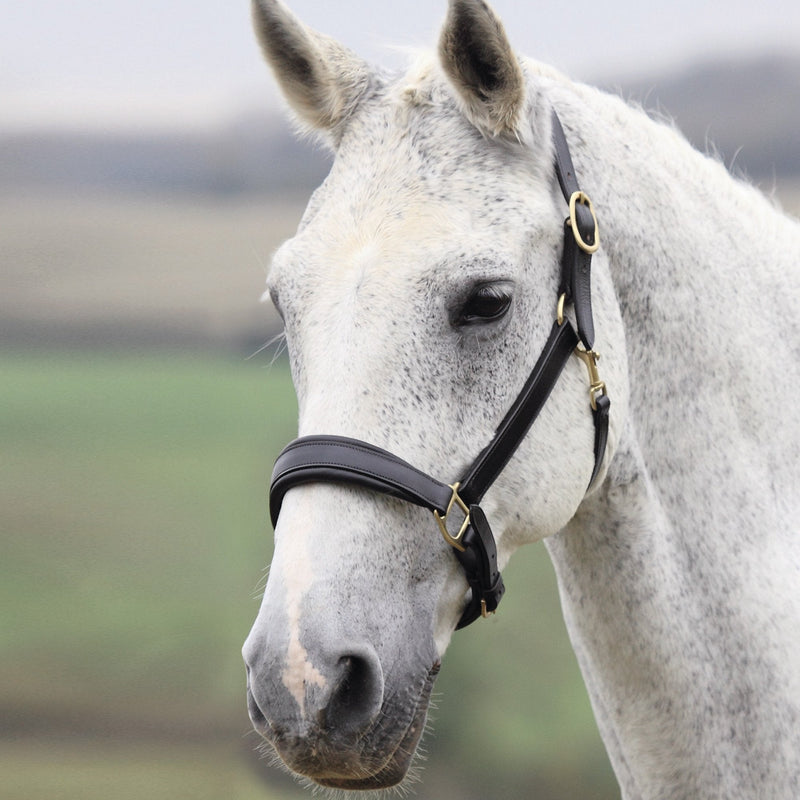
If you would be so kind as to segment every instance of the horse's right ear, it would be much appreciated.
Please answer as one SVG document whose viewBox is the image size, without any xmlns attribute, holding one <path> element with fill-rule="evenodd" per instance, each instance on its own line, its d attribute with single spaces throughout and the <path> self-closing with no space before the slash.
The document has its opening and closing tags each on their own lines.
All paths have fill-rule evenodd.
<svg viewBox="0 0 800 800">
<path fill-rule="evenodd" d="M 290 106 L 304 126 L 327 134 L 334 144 L 338 141 L 344 123 L 356 106 L 370 79 L 368 66 L 349 50 L 332 39 L 317 33 L 306 26 L 279 0 L 252 0 L 252 12 L 254 28 L 266 59 L 273 71 Z"/>
<path fill-rule="evenodd" d="M 520 138 L 526 97 L 525 83 L 520 63 L 512 50 L 501 21 L 484 0 L 450 0 L 448 14 L 440 38 L 439 51 L 441 64 L 461 100 L 465 114 L 483 133 L 492 137 Z"/>
</svg>

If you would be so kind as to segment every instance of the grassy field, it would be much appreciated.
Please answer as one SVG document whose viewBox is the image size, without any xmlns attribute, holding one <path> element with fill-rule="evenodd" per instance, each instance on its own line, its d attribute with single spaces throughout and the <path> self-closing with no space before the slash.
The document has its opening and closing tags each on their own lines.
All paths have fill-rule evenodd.
<svg viewBox="0 0 800 800">
<path fill-rule="evenodd" d="M 242 669 L 238 651 L 256 607 L 256 588 L 269 557 L 264 486 L 272 453 L 294 422 L 292 394 L 286 373 L 248 364 L 186 358 L 79 355 L 58 358 L 29 354 L 2 358 L 0 392 L 0 512 L 3 546 L 0 586 L 0 732 L 3 736 L 4 797 L 41 798 L 48 783 L 60 786 L 58 798 L 101 797 L 111 778 L 125 785 L 114 796 L 256 797 L 248 789 L 237 795 L 213 787 L 258 783 L 253 770 L 242 767 L 251 748 L 242 700 Z M 205 786 L 204 793 L 173 791 L 192 775 L 186 786 Z"/>
<path fill-rule="evenodd" d="M 271 788 L 248 766 L 234 747 L 170 744 L 166 749 L 162 743 L 120 742 L 49 742 L 45 745 L 3 741 L 0 753 L 0 770 L 3 800 L 122 800 L 175 800 L 180 797 L 195 800 L 284 800 L 301 797 L 299 793 Z"/>
<path fill-rule="evenodd" d="M 25 800 L 36 798 L 283 798 L 308 796 L 257 760 L 244 706 L 244 679 L 239 650 L 253 618 L 270 549 L 265 490 L 274 455 L 295 430 L 295 405 L 287 370 L 279 363 L 269 368 L 267 358 L 227 359 L 210 356 L 75 353 L 58 357 L 29 351 L 0 357 L 0 523 L 4 551 L 0 563 L 0 765 L 4 797 Z M 435 734 L 427 740 L 428 762 L 418 797 L 517 798 L 539 788 L 541 797 L 614 797 L 614 786 L 562 625 L 552 573 L 542 550 L 530 547 L 506 572 L 509 592 L 501 614 L 456 636 L 440 679 Z"/>
</svg>

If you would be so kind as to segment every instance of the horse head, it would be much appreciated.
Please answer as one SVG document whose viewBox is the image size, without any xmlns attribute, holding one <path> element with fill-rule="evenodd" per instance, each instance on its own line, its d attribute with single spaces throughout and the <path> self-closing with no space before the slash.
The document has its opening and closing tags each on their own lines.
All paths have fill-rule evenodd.
<svg viewBox="0 0 800 800">
<path fill-rule="evenodd" d="M 257 0 L 253 5 L 256 30 L 266 56 L 300 125 L 322 138 L 336 153 L 331 172 L 308 206 L 297 233 L 274 256 L 268 282 L 270 295 L 283 320 L 299 407 L 299 435 L 328 434 L 364 440 L 449 483 L 457 478 L 488 442 L 524 384 L 547 340 L 556 315 L 566 208 L 553 168 L 552 107 L 547 91 L 560 78 L 515 56 L 499 20 L 482 0 L 451 0 L 436 58 L 421 58 L 401 75 L 374 70 L 341 45 L 306 28 L 277 0 Z M 424 728 L 431 688 L 469 592 L 463 571 L 429 511 L 385 494 L 334 483 L 308 483 L 286 493 L 275 532 L 275 551 L 261 608 L 244 648 L 251 720 L 289 768 L 325 786 L 348 789 L 383 788 L 404 778 Z M 578 359 L 570 359 L 539 417 L 481 503 L 494 531 L 500 567 L 519 545 L 556 533 L 576 514 L 594 469 L 594 428 L 585 368 Z M 595 486 L 615 448 L 626 407 L 627 380 L 622 326 L 603 250 L 596 253 L 592 293 L 604 376 L 615 393 L 609 440 Z"/>
</svg>

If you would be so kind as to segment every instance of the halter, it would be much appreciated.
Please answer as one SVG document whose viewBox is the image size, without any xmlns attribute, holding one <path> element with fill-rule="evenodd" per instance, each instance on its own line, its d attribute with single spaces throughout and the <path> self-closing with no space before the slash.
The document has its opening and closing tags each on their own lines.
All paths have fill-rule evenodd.
<svg viewBox="0 0 800 800">
<path fill-rule="evenodd" d="M 275 463 L 270 490 L 270 511 L 272 523 L 276 526 L 284 496 L 291 488 L 303 484 L 321 482 L 355 485 L 398 498 L 432 511 L 440 530 L 464 570 L 472 594 L 456 628 L 461 629 L 479 617 L 494 613 L 505 591 L 498 564 L 495 539 L 479 502 L 509 461 L 543 407 L 573 352 L 587 365 L 590 381 L 590 403 L 595 425 L 594 466 L 588 486 L 592 484 L 600 470 L 607 442 L 610 402 L 597 370 L 598 355 L 593 349 L 594 337 L 590 278 L 591 256 L 599 247 L 598 227 L 593 207 L 587 195 L 579 189 L 563 128 L 554 110 L 552 117 L 556 175 L 563 195 L 568 204 L 556 320 L 542 352 L 524 386 L 487 445 L 457 483 L 444 484 L 391 453 L 360 440 L 335 436 L 305 436 L 292 441 L 282 452 Z M 574 306 L 577 331 L 564 312 L 567 305 Z"/>
</svg>

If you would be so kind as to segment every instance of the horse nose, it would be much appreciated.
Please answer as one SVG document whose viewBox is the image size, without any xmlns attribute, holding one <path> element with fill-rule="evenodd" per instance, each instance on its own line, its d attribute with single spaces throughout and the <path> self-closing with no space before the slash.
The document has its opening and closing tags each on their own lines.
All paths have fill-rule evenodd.
<svg viewBox="0 0 800 800">
<path fill-rule="evenodd" d="M 363 735 L 379 717 L 384 697 L 384 680 L 380 661 L 374 649 L 368 645 L 356 646 L 343 646 L 322 657 L 318 651 L 314 659 L 308 654 L 301 663 L 269 658 L 263 650 L 245 648 L 248 689 L 248 710 L 253 727 L 263 736 L 272 741 L 280 751 L 284 745 L 299 749 L 304 741 L 325 740 L 352 741 Z"/>
</svg>

